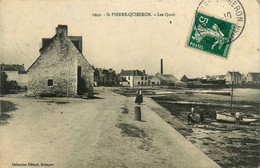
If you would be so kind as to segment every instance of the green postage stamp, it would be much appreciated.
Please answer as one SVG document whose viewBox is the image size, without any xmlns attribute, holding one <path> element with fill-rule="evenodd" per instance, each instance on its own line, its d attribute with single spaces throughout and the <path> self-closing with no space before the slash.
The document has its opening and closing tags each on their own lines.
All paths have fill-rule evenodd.
<svg viewBox="0 0 260 168">
<path fill-rule="evenodd" d="M 217 55 L 224 58 L 228 58 L 227 57 L 232 40 L 233 34 L 235 30 L 235 24 L 216 18 L 197 12 L 199 13 L 196 13 L 195 19 L 191 32 L 190 36 L 187 43 L 187 46 L 213 54 Z"/>
</svg>

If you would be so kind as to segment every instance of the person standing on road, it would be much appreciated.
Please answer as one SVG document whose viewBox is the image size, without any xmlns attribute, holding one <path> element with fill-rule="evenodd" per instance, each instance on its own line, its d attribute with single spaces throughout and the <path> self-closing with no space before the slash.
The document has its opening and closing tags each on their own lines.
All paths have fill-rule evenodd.
<svg viewBox="0 0 260 168">
<path fill-rule="evenodd" d="M 141 89 L 138 89 L 135 101 L 136 104 L 137 102 L 139 106 L 142 102 L 143 104 L 143 98 Z"/>
</svg>

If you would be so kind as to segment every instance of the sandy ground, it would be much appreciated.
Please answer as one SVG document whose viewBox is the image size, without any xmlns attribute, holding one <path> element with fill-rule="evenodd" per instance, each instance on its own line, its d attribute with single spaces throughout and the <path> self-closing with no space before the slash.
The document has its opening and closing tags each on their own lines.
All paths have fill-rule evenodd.
<svg viewBox="0 0 260 168">
<path fill-rule="evenodd" d="M 16 95 L 0 98 L 0 100 L 8 101 L 16 104 L 16 110 L 8 113 L 12 116 L 8 120 L 8 124 L 0 126 L 0 168 L 15 167 L 11 164 L 24 164 L 33 163 L 38 164 L 45 163 L 52 167 L 59 168 L 100 167 L 210 167 L 210 168 L 219 166 L 210 159 L 187 140 L 156 114 L 153 112 L 151 107 L 145 104 L 147 100 L 141 105 L 142 113 L 142 122 L 134 121 L 134 97 L 126 97 L 114 93 L 109 89 L 98 88 L 98 95 L 99 99 L 83 100 L 85 99 L 69 99 L 69 103 L 65 103 L 67 98 L 45 99 L 37 99 L 18 97 Z"/>
</svg>

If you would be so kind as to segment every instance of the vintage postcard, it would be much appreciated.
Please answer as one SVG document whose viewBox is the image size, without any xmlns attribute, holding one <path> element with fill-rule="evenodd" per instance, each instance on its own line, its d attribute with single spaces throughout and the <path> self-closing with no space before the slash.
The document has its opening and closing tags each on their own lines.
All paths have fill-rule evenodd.
<svg viewBox="0 0 260 168">
<path fill-rule="evenodd" d="M 0 164 L 0 168 L 48 167 L 53 168 L 141 168 L 145 167 L 158 168 L 177 168 L 260 167 L 260 50 L 260 0 L 254 0 L 136 0 L 95 0 L 0 0 Z"/>
</svg>

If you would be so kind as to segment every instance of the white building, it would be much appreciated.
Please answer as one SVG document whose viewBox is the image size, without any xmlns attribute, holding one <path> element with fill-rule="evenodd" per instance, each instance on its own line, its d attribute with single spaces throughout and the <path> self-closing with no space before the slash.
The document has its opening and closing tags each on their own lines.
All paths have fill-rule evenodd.
<svg viewBox="0 0 260 168">
<path fill-rule="evenodd" d="M 240 72 L 236 72 L 228 71 L 225 78 L 226 80 L 226 84 L 232 84 L 232 80 L 233 82 L 233 84 L 242 84 L 242 76 Z"/>
<path fill-rule="evenodd" d="M 148 86 L 148 77 L 145 73 L 145 70 L 142 71 L 138 70 L 122 70 L 119 75 L 121 77 L 125 78 L 127 80 L 128 84 L 130 87 L 143 86 Z"/>
<path fill-rule="evenodd" d="M 7 81 L 16 81 L 18 85 L 18 86 L 25 87 L 27 86 L 28 82 L 28 76 L 26 71 L 24 67 L 24 65 L 12 64 L 1 64 L 0 67 L 1 71 L 6 73 L 7 77 Z"/>
</svg>

